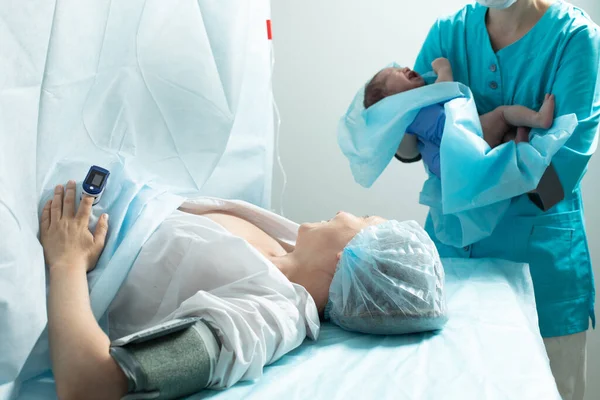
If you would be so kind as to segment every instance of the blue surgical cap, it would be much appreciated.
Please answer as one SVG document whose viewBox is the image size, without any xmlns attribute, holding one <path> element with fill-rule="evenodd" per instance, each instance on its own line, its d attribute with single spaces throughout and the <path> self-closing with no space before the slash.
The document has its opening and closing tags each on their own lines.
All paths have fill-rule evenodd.
<svg viewBox="0 0 600 400">
<path fill-rule="evenodd" d="M 325 318 L 346 330 L 372 334 L 400 334 L 422 332 L 442 329 L 447 320 L 447 316 L 444 292 L 444 270 L 436 247 L 426 232 L 414 221 L 401 222 L 390 220 L 363 230 L 354 237 L 345 248 L 336 269 L 329 292 L 329 300 L 325 310 Z"/>
</svg>

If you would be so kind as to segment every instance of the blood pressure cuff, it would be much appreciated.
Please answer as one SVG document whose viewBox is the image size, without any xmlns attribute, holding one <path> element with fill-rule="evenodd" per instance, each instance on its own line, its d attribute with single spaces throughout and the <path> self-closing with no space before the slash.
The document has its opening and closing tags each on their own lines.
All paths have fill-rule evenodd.
<svg viewBox="0 0 600 400">
<path fill-rule="evenodd" d="M 209 326 L 199 318 L 176 319 L 117 340 L 111 344 L 110 353 L 128 379 L 128 394 L 125 399 L 171 399 L 194 394 L 209 386 L 220 350 L 219 341 Z"/>
<path fill-rule="evenodd" d="M 418 138 L 414 135 L 405 134 L 395 154 L 395 158 L 399 161 L 406 163 L 412 163 L 420 161 L 422 158 L 418 148 Z"/>
</svg>

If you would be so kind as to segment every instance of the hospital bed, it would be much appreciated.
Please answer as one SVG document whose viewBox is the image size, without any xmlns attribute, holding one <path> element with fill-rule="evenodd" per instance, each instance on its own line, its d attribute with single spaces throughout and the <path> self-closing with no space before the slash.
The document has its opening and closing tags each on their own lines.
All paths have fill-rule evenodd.
<svg viewBox="0 0 600 400">
<path fill-rule="evenodd" d="M 196 395 L 194 399 L 359 399 L 456 399 L 467 400 L 520 399 L 560 399 L 549 366 L 543 343 L 539 334 L 531 279 L 527 265 L 494 260 L 469 260 L 445 259 L 449 321 L 444 330 L 438 333 L 390 337 L 372 336 L 350 333 L 329 324 L 324 325 L 319 341 L 306 343 L 274 365 L 266 368 L 264 377 L 255 384 L 240 384 L 224 392 L 207 392 Z"/>
<path fill-rule="evenodd" d="M 266 32 L 270 1 L 208 0 L 165 2 L 150 0 L 133 0 L 125 2 L 64 0 L 39 3 L 16 3 L 0 7 L 0 199 L 0 398 L 44 399 L 55 398 L 53 379 L 48 373 L 31 377 L 24 374 L 26 363 L 42 340 L 46 323 L 44 262 L 37 236 L 39 200 L 54 184 L 85 175 L 82 165 L 126 165 L 136 181 L 149 182 L 177 195 L 207 195 L 242 199 L 269 208 L 274 138 L 271 85 L 271 54 Z M 537 325 L 532 285 L 527 266 L 498 261 L 445 260 L 450 321 L 441 333 L 396 337 L 376 337 L 352 334 L 326 324 L 318 341 L 305 344 L 265 370 L 264 378 L 254 383 L 242 383 L 224 392 L 205 391 L 195 398 L 368 398 L 553 399 L 558 397 Z M 145 187 L 133 185 L 121 193 L 143 193 Z"/>
<path fill-rule="evenodd" d="M 469 400 L 517 399 L 521 400 L 560 399 L 549 366 L 543 343 L 538 331 L 532 282 L 527 265 L 495 260 L 444 259 L 446 280 L 449 321 L 443 332 L 389 337 L 364 335 L 347 332 L 330 324 L 325 324 L 317 341 L 308 340 L 299 348 L 265 369 L 264 376 L 256 382 L 241 383 L 226 391 L 206 391 L 190 398 L 195 399 L 373 399 L 454 399 Z M 22 387 L 21 399 L 42 399 L 55 398 L 52 377 L 44 377 L 28 383 Z"/>
</svg>

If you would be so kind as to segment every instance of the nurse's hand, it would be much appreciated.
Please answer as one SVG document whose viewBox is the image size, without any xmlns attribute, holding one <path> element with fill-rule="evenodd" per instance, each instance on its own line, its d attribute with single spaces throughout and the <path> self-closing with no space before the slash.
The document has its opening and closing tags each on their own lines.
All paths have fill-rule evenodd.
<svg viewBox="0 0 600 400">
<path fill-rule="evenodd" d="M 526 127 L 519 127 L 518 126 L 516 135 L 515 140 L 516 143 L 527 143 L 529 142 L 530 128 Z"/>
<path fill-rule="evenodd" d="M 507 123 L 503 115 L 502 108 L 500 106 L 494 110 L 480 116 L 480 121 L 483 133 L 483 137 L 487 144 L 492 148 L 494 148 L 505 142 L 506 139 L 511 140 L 516 137 L 516 128 Z"/>
<path fill-rule="evenodd" d="M 69 181 L 65 189 L 60 185 L 56 186 L 53 199 L 48 201 L 43 210 L 40 225 L 40 238 L 44 251 L 45 260 L 51 271 L 57 268 L 84 268 L 87 273 L 94 268 L 103 249 L 108 228 L 108 214 L 102 215 L 97 224 L 94 234 L 89 231 L 88 224 L 94 198 L 83 196 L 79 209 L 76 213 L 75 199 L 76 185 L 74 181 Z"/>
<path fill-rule="evenodd" d="M 525 143 L 529 142 L 529 138 L 530 128 L 526 127 L 519 127 L 512 130 L 505 134 L 502 140 L 503 144 L 514 140 L 516 144 L 524 142 Z"/>
</svg>

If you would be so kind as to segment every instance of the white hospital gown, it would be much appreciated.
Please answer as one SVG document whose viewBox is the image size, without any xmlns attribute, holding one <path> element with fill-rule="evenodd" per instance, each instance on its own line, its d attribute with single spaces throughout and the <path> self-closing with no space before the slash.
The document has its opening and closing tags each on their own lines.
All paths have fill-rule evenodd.
<svg viewBox="0 0 600 400">
<path fill-rule="evenodd" d="M 210 219 L 197 214 L 219 210 L 226 210 L 251 222 L 273 237 L 291 244 L 295 243 L 298 225 L 277 215 L 244 202 L 204 198 L 187 202 L 177 211 L 164 221 L 144 245 L 128 277 L 111 305 L 109 312 L 109 336 L 115 339 L 174 318 L 193 316 L 203 317 L 217 331 L 222 347 L 210 387 L 226 388 L 240 381 L 260 378 L 264 366 L 273 362 L 300 345 L 306 337 L 316 340 L 320 327 L 317 309 L 313 299 L 303 287 L 292 283 L 267 259 L 245 240 L 231 234 L 220 225 Z"/>
</svg>

